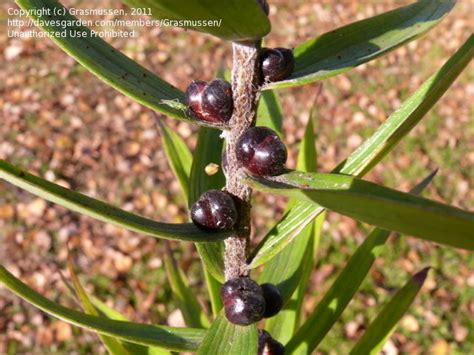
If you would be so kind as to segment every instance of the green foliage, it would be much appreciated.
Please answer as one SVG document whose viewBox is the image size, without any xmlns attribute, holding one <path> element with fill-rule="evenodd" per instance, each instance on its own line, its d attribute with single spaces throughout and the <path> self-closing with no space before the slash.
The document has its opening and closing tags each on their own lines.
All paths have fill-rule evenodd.
<svg viewBox="0 0 474 355">
<path fill-rule="evenodd" d="M 153 17 L 159 19 L 178 21 L 184 24 L 177 23 L 176 26 L 187 28 L 202 32 L 208 33 L 227 40 L 243 40 L 258 39 L 267 34 L 270 30 L 270 23 L 267 17 L 254 0 L 229 0 L 225 1 L 215 0 L 122 0 L 133 8 L 150 9 Z M 188 25 L 182 21 L 217 21 L 218 25 L 210 26 L 201 25 L 192 22 Z"/>
<path fill-rule="evenodd" d="M 257 350 L 257 332 L 255 324 L 248 326 L 240 326 L 230 323 L 226 318 L 222 311 L 214 321 L 211 327 L 204 338 L 197 352 L 198 355 L 219 354 L 239 355 L 244 354 L 256 354 Z"/>
<path fill-rule="evenodd" d="M 25 10 L 29 10 L 33 19 L 43 20 L 42 24 L 49 24 L 41 29 L 51 34 L 63 31 L 70 32 L 88 32 L 88 36 L 72 38 L 68 36 L 64 37 L 51 35 L 54 42 L 91 72 L 117 90 L 151 109 L 162 112 L 177 119 L 189 121 L 184 111 L 176 107 L 176 104 L 184 101 L 184 93 L 127 57 L 98 37 L 90 35 L 90 29 L 76 26 L 61 26 L 59 21 L 78 21 L 75 17 L 68 14 L 60 15 L 64 7 L 55 0 L 18 0 L 17 4 Z M 41 9 L 50 9 L 51 18 L 45 16 L 35 16 L 40 13 Z M 57 20 L 57 23 L 50 20 Z"/>
<path fill-rule="evenodd" d="M 393 150 L 400 141 L 404 137 L 415 127 L 459 75 L 471 60 L 474 53 L 474 37 L 472 34 L 459 50 L 429 79 L 408 99 L 375 131 L 373 135 L 332 171 L 334 172 L 353 175 L 361 177 L 369 171 L 389 153 Z M 276 223 L 264 239 L 257 247 L 251 264 L 252 268 L 259 266 L 279 253 L 291 240 L 297 236 L 302 229 L 324 210 L 322 207 L 317 207 L 305 202 L 299 202 L 286 212 L 282 219 Z"/>
<path fill-rule="evenodd" d="M 81 284 L 75 272 L 73 262 L 69 253 L 67 262 L 68 268 L 77 298 L 79 299 L 82 306 L 85 312 L 95 316 L 99 316 L 99 312 L 92 303 L 87 293 Z M 99 337 L 109 352 L 114 355 L 122 355 L 129 354 L 123 345 L 118 339 L 100 334 L 99 333 Z"/>
<path fill-rule="evenodd" d="M 471 35 L 468 39 L 444 65 L 434 74 L 409 98 L 380 126 L 378 130 L 344 161 L 335 169 L 335 172 L 346 173 L 359 176 L 363 175 L 367 172 L 386 156 L 420 121 L 442 96 L 471 61 L 474 55 L 474 35 Z"/>
<path fill-rule="evenodd" d="M 294 72 L 288 79 L 267 85 L 264 89 L 269 89 L 302 85 L 331 77 L 349 70 L 357 66 L 374 59 L 404 44 L 421 36 L 439 23 L 455 4 L 455 0 L 440 1 L 422 0 L 410 5 L 364 20 L 339 28 L 309 40 L 296 47 L 294 51 L 296 63 Z"/>
<path fill-rule="evenodd" d="M 474 237 L 471 233 L 474 229 L 474 213 L 433 201 L 398 191 L 347 175 L 307 173 L 296 171 L 290 171 L 272 179 L 246 177 L 245 181 L 251 186 L 261 191 L 271 192 L 313 203 L 363 222 L 387 229 L 414 236 L 439 243 L 470 250 L 474 250 Z"/>
<path fill-rule="evenodd" d="M 209 327 L 210 323 L 206 315 L 200 306 L 194 294 L 189 289 L 190 287 L 182 271 L 178 266 L 173 256 L 173 253 L 168 243 L 163 256 L 163 261 L 174 298 L 178 304 L 184 319 L 187 326 L 198 328 L 205 328 Z"/>
<path fill-rule="evenodd" d="M 369 354 L 374 355 L 380 352 L 385 342 L 394 330 L 397 324 L 409 307 L 422 287 L 427 276 L 429 268 L 425 268 L 413 276 L 402 289 L 397 292 L 392 299 L 381 311 L 373 322 L 369 326 L 362 337 L 358 342 L 350 353 L 356 355 Z"/>
<path fill-rule="evenodd" d="M 278 92 L 269 90 L 262 93 L 257 112 L 256 126 L 263 126 L 271 128 L 281 136 L 282 135 L 283 115 L 281 105 L 279 99 Z"/>
<path fill-rule="evenodd" d="M 189 186 L 190 172 L 193 159 L 192 155 L 183 139 L 180 136 L 158 119 L 157 120 L 161 130 L 162 139 L 164 150 L 170 164 L 170 166 L 179 182 L 185 199 L 187 201 L 189 193 Z"/>
<path fill-rule="evenodd" d="M 177 328 L 112 320 L 82 313 L 65 307 L 53 302 L 42 296 L 19 280 L 2 266 L 0 266 L 0 281 L 9 289 L 14 293 L 23 299 L 49 314 L 66 321 L 77 326 L 92 330 L 105 335 L 114 337 L 138 344 L 145 345 L 157 346 L 176 351 L 185 351 L 197 349 L 205 334 L 204 330 L 188 328 Z"/>
<path fill-rule="evenodd" d="M 364 241 L 357 249 L 353 255 L 318 305 L 288 344 L 287 349 L 297 354 L 305 354 L 314 350 L 323 339 L 338 319 L 356 293 L 363 281 L 366 277 L 375 260 L 381 253 L 390 234 L 389 231 L 376 228 L 368 235 Z M 435 175 L 435 171 L 413 188 L 412 193 L 416 194 L 420 194 L 425 187 L 430 183 Z"/>
<path fill-rule="evenodd" d="M 206 174 L 205 168 L 208 164 L 212 163 L 220 165 L 223 141 L 220 137 L 221 132 L 217 130 L 203 127 L 201 127 L 198 133 L 198 139 L 194 153 L 190 179 L 190 191 L 188 205 L 191 206 L 194 202 L 198 200 L 202 193 L 210 189 L 219 189 L 223 187 L 225 183 L 225 179 L 221 167 L 217 174 L 210 176 Z M 224 242 L 214 242 L 216 243 L 196 244 L 196 247 L 207 272 L 214 278 L 220 282 L 224 281 L 223 269 L 224 261 L 223 263 Z"/>
<path fill-rule="evenodd" d="M 16 167 L 0 159 L 0 178 L 1 178 L 23 189 L 50 201 L 61 205 L 72 210 L 115 225 L 134 231 L 161 238 L 202 242 L 207 241 L 214 241 L 225 238 L 230 233 L 206 233 L 196 227 L 192 223 L 188 224 L 177 224 L 161 223 L 123 210 L 103 202 L 73 191 L 51 182 L 23 171 Z"/>
</svg>

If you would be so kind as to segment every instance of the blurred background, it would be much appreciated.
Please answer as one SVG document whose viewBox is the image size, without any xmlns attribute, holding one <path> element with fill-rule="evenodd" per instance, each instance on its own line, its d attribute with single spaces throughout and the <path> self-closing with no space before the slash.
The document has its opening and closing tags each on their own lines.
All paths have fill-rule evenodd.
<svg viewBox="0 0 474 355">
<path fill-rule="evenodd" d="M 166 162 L 156 124 L 149 110 L 107 86 L 70 58 L 49 39 L 20 39 L 7 37 L 7 9 L 15 5 L 4 1 L 0 6 L 0 158 L 62 185 L 160 221 L 183 222 L 187 217 L 178 184 Z M 66 241 L 73 248 L 81 280 L 89 291 L 133 320 L 180 326 L 184 323 L 171 295 L 162 264 L 161 255 L 164 249 L 156 239 L 125 231 L 66 210 L 0 181 L 0 262 L 43 295 L 70 307 L 78 307 L 59 275 L 66 274 Z M 315 112 L 319 171 L 327 172 L 357 147 L 433 73 L 446 61 L 473 31 L 474 1 L 461 0 L 448 17 L 424 37 L 381 58 L 323 82 L 321 94 L 317 100 L 318 83 L 279 91 L 284 111 L 285 140 L 289 149 L 289 166 L 294 167 L 298 145 L 311 108 Z M 474 348 L 474 258 L 469 253 L 406 237 L 393 237 L 359 292 L 320 348 L 322 353 L 345 354 L 363 332 L 364 326 L 411 274 L 428 265 L 434 267 L 424 289 L 385 348 L 387 354 L 405 353 L 468 354 Z M 371 180 L 397 189 L 407 190 L 436 168 L 440 171 L 424 196 L 471 210 L 474 206 L 474 74 L 472 64 L 407 138 L 366 177 Z M 231 45 L 208 35 L 175 28 L 136 28 L 140 36 L 129 39 L 107 39 L 109 43 L 183 91 L 192 79 L 212 80 L 221 62 L 231 69 Z M 47 316 L 0 287 L 0 353 L 104 353 L 97 336 Z M 265 40 L 268 47 L 293 47 L 306 39 L 349 23 L 404 5 L 410 1 L 332 1 L 270 0 L 273 30 Z M 312 274 L 304 309 L 310 312 L 371 227 L 330 212 L 325 223 L 316 267 Z M 255 238 L 259 240 L 285 207 L 285 199 L 256 194 L 254 221 Z M 205 302 L 205 291 L 198 257 L 191 243 L 174 243 L 175 255 L 191 281 L 192 290 Z M 161 117 L 183 137 L 192 149 L 196 140 L 196 127 L 164 117 Z M 96 0 L 94 6 L 108 8 L 120 6 L 117 1 Z M 91 2 L 68 0 L 64 4 L 84 8 L 91 7 Z"/>
</svg>

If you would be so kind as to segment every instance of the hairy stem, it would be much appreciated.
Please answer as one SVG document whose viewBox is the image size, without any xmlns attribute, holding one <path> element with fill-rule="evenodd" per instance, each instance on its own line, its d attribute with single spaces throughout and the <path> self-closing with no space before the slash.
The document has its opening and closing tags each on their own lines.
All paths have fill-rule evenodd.
<svg viewBox="0 0 474 355">
<path fill-rule="evenodd" d="M 247 129 L 255 124 L 258 95 L 258 82 L 259 78 L 258 61 L 260 42 L 242 43 L 233 43 L 233 57 L 232 84 L 234 108 L 230 124 L 231 129 L 227 132 L 226 139 L 227 165 L 226 180 L 226 190 L 238 198 L 241 202 L 239 209 L 239 222 L 236 228 L 236 234 L 225 241 L 225 276 L 226 280 L 241 276 L 246 276 L 248 272 L 247 258 L 249 253 L 251 197 L 252 191 L 249 187 L 240 182 L 241 175 L 239 165 L 235 155 L 236 142 Z"/>
</svg>

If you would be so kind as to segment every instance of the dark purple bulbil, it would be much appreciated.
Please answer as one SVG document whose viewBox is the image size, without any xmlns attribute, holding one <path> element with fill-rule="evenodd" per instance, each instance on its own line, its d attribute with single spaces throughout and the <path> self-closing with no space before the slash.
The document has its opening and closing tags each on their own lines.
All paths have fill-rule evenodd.
<svg viewBox="0 0 474 355">
<path fill-rule="evenodd" d="M 203 92 L 202 103 L 202 109 L 208 115 L 215 118 L 221 122 L 227 122 L 231 118 L 233 109 L 232 85 L 225 80 L 217 79 L 210 82 Z"/>
<path fill-rule="evenodd" d="M 210 190 L 201 195 L 201 196 L 196 203 L 194 203 L 191 209 L 191 217 L 193 222 L 200 228 L 207 231 L 220 231 L 229 230 L 233 228 L 237 221 L 238 215 L 236 207 L 232 196 L 226 192 L 219 190 Z"/>
<path fill-rule="evenodd" d="M 220 290 L 226 317 L 230 322 L 239 325 L 248 325 L 257 322 L 262 319 L 265 309 L 265 302 L 262 289 L 256 282 L 247 277 L 239 277 L 230 280 L 223 284 Z"/>
<path fill-rule="evenodd" d="M 237 143 L 236 152 L 236 157 L 247 170 L 253 174 L 259 176 L 264 176 L 275 175 L 282 172 L 287 159 L 287 151 L 285 146 L 275 132 L 269 128 L 265 127 L 252 127 L 242 134 Z"/>
<path fill-rule="evenodd" d="M 266 305 L 264 316 L 264 318 L 268 318 L 272 317 L 278 313 L 281 309 L 283 305 L 283 300 L 280 292 L 278 288 L 274 285 L 269 283 L 266 283 L 261 285 Z"/>
<path fill-rule="evenodd" d="M 285 48 L 277 48 L 273 49 L 267 48 L 263 48 L 260 55 L 261 66 L 262 74 L 264 81 L 269 82 L 274 82 L 283 80 L 290 76 L 293 71 L 295 62 L 292 50 Z"/>
<path fill-rule="evenodd" d="M 259 336 L 258 341 L 258 355 L 284 355 L 285 351 L 284 346 L 280 343 L 271 337 L 271 336 L 267 331 L 258 329 Z"/>
<path fill-rule="evenodd" d="M 193 81 L 188 87 L 186 91 L 186 100 L 191 116 L 200 120 L 212 123 L 226 123 L 231 118 L 233 109 L 233 104 L 232 89 L 230 83 L 220 79 L 216 79 L 208 83 L 204 81 L 198 80 Z"/>
</svg>

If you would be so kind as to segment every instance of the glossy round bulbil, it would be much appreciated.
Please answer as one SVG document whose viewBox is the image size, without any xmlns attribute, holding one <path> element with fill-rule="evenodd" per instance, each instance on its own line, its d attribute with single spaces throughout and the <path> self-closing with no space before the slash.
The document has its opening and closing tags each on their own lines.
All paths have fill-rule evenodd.
<svg viewBox="0 0 474 355">
<path fill-rule="evenodd" d="M 191 209 L 191 218 L 195 225 L 204 230 L 209 231 L 221 231 L 230 230 L 233 228 L 237 221 L 238 216 L 237 209 L 232 196 L 226 192 L 219 190 L 210 190 L 201 195 L 201 196 L 196 203 L 194 203 Z"/>
<path fill-rule="evenodd" d="M 231 323 L 239 325 L 248 325 L 257 322 L 262 319 L 265 309 L 265 302 L 262 289 L 256 282 L 247 277 L 240 277 L 229 280 L 221 286 L 221 296 L 223 303 L 226 317 Z"/>
<path fill-rule="evenodd" d="M 196 113 L 201 113 L 202 110 L 201 103 L 202 94 L 207 84 L 205 81 L 198 80 L 194 80 L 188 87 L 186 91 L 186 102 L 190 109 Z"/>
<path fill-rule="evenodd" d="M 258 341 L 258 355 L 283 355 L 285 352 L 284 346 L 280 343 L 274 339 L 272 337 L 267 331 L 258 329 L 258 334 L 259 336 Z"/>
<path fill-rule="evenodd" d="M 210 82 L 203 92 L 202 103 L 202 107 L 204 112 L 222 122 L 226 122 L 229 121 L 232 115 L 233 107 L 232 89 L 230 83 L 224 80 L 218 79 Z"/>
<path fill-rule="evenodd" d="M 196 80 L 189 85 L 186 91 L 186 100 L 190 114 L 195 118 L 204 121 L 212 123 L 225 123 L 231 118 L 233 109 L 233 104 L 232 89 L 230 83 L 220 79 L 216 79 L 208 83 L 204 81 Z"/>
<path fill-rule="evenodd" d="M 293 71 L 295 63 L 293 53 L 291 49 L 283 48 L 277 48 L 273 49 L 267 48 L 263 48 L 260 57 L 262 74 L 264 81 L 269 82 L 274 82 L 283 80 L 290 76 Z"/>
<path fill-rule="evenodd" d="M 282 172 L 287 159 L 287 151 L 285 146 L 275 132 L 269 128 L 265 127 L 252 127 L 245 131 L 239 139 L 236 146 L 236 156 L 240 163 L 251 173 L 255 175 L 262 176 L 275 175 Z"/>
<path fill-rule="evenodd" d="M 266 306 L 264 314 L 264 318 L 272 317 L 279 313 L 283 305 L 283 300 L 280 292 L 278 288 L 274 285 L 269 283 L 266 283 L 261 285 L 265 301 Z"/>
</svg>

